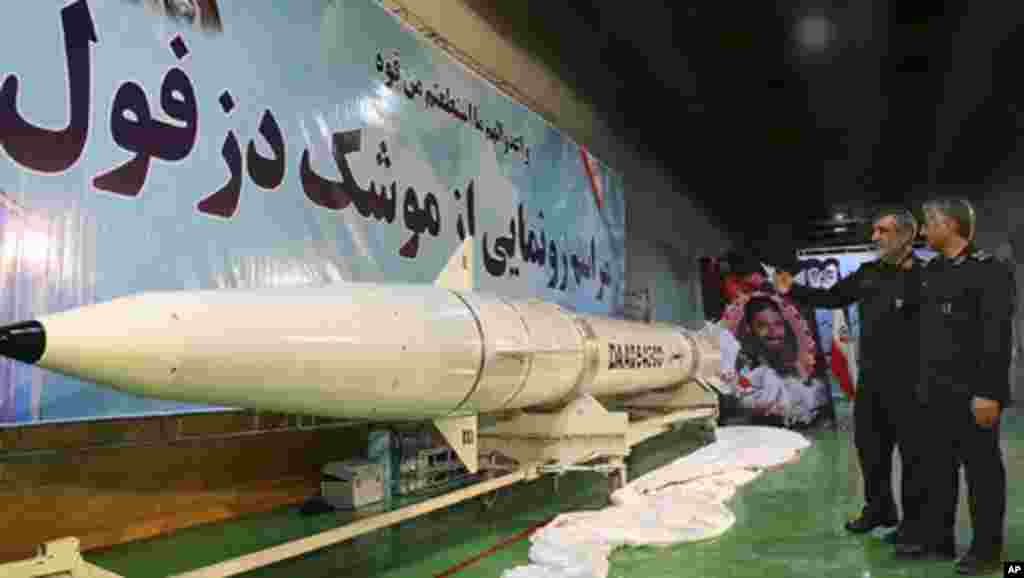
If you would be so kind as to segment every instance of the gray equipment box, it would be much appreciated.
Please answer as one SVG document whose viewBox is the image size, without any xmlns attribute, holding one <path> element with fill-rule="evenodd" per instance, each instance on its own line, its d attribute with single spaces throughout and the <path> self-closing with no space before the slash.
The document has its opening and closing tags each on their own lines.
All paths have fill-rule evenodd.
<svg viewBox="0 0 1024 578">
<path fill-rule="evenodd" d="M 328 463 L 322 469 L 321 491 L 323 499 L 334 508 L 343 509 L 355 509 L 384 500 L 384 474 L 382 464 L 363 460 L 350 460 Z"/>
</svg>

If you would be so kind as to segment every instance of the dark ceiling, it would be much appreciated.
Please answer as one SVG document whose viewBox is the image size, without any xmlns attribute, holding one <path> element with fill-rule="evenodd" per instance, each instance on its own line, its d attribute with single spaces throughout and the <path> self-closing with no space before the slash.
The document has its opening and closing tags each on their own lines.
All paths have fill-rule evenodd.
<svg viewBox="0 0 1024 578">
<path fill-rule="evenodd" d="M 889 2 L 870 0 L 800 5 L 794 0 L 739 2 L 700 1 L 667 5 L 651 0 L 591 3 L 530 0 L 520 3 L 499 1 L 500 17 L 519 39 L 594 105 L 621 137 L 649 150 L 675 175 L 681 190 L 705 207 L 722 225 L 753 243 L 832 245 L 863 240 L 867 226 L 836 234 L 834 223 L 818 223 L 839 212 L 857 214 L 881 203 L 913 203 L 936 192 L 982 198 L 1017 145 L 1019 105 L 1024 113 L 1024 11 L 1013 1 Z M 824 21 L 832 40 L 821 42 L 822 27 Z"/>
</svg>

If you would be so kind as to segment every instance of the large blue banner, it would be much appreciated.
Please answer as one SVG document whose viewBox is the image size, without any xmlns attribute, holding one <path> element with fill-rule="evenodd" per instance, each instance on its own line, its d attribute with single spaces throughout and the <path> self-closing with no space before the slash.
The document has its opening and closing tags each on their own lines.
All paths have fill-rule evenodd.
<svg viewBox="0 0 1024 578">
<path fill-rule="evenodd" d="M 0 237 L 0 321 L 10 322 L 143 291 L 309 285 L 340 281 L 431 283 L 463 238 L 473 237 L 477 289 L 518 297 L 540 297 L 580 311 L 609 314 L 622 312 L 625 262 L 623 179 L 529 110 L 506 97 L 414 33 L 370 0 L 78 0 L 23 2 L 0 25 Z M 131 397 L 10 361 L 0 362 L 0 422 L 15 423 L 201 409 L 190 405 Z"/>
</svg>

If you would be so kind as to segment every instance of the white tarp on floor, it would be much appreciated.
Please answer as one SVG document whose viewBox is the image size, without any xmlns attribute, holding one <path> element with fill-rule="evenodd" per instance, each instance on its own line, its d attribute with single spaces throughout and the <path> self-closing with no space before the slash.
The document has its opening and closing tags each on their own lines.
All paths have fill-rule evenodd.
<svg viewBox="0 0 1024 578">
<path fill-rule="evenodd" d="M 500 578 L 606 578 L 609 570 L 608 556 L 616 548 L 626 545 L 667 545 L 711 539 L 724 533 L 735 523 L 735 515 L 723 504 L 733 497 L 738 487 L 754 479 L 763 471 L 797 460 L 800 451 L 810 446 L 808 439 L 795 432 L 781 428 L 749 426 L 730 426 L 717 429 L 717 441 L 656 470 L 643 475 L 612 494 L 612 505 L 602 510 L 562 514 L 531 537 L 530 564 L 505 571 Z"/>
</svg>

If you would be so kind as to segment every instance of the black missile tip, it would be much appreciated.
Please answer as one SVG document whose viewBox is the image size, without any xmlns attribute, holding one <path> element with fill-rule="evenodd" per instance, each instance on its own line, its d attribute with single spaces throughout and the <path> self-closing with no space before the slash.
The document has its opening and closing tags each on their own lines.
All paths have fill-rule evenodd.
<svg viewBox="0 0 1024 578">
<path fill-rule="evenodd" d="M 22 322 L 0 327 L 0 355 L 30 364 L 36 363 L 43 355 L 46 343 L 45 330 L 42 324 L 35 320 Z"/>
</svg>

